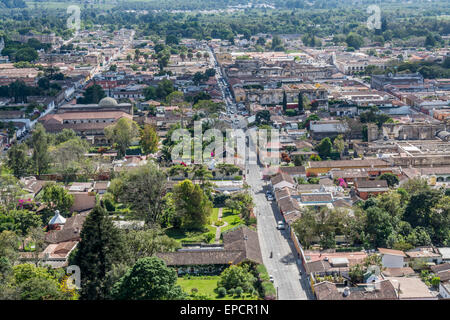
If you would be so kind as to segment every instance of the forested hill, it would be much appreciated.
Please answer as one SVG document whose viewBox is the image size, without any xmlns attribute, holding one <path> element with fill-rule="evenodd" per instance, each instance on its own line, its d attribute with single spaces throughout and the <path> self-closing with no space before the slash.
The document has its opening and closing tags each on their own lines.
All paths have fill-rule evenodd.
<svg viewBox="0 0 450 320">
<path fill-rule="evenodd" d="M 23 8 L 27 7 L 25 2 L 22 0 L 0 0 L 0 8 Z"/>
</svg>

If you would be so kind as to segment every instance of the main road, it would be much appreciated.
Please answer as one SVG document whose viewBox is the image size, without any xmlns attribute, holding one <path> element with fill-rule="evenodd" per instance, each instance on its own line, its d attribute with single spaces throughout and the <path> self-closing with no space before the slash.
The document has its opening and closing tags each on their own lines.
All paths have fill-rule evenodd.
<svg viewBox="0 0 450 320">
<path fill-rule="evenodd" d="M 313 295 L 310 288 L 306 274 L 298 258 L 298 255 L 292 241 L 288 230 L 277 230 L 277 222 L 283 219 L 276 205 L 275 201 L 271 202 L 266 199 L 265 193 L 269 188 L 262 176 L 262 168 L 257 164 L 247 164 L 248 172 L 246 176 L 246 181 L 250 185 L 255 205 L 255 211 L 257 219 L 257 225 L 259 241 L 263 260 L 269 274 L 273 276 L 275 286 L 279 300 L 300 300 L 313 299 Z"/>
<path fill-rule="evenodd" d="M 275 202 L 266 201 L 265 192 L 269 189 L 262 177 L 262 167 L 257 164 L 250 164 L 248 160 L 246 162 L 246 182 L 250 185 L 255 205 L 258 229 L 258 234 L 263 261 L 269 273 L 274 279 L 274 285 L 277 291 L 278 299 L 283 300 L 300 300 L 313 299 L 309 283 L 302 266 L 298 259 L 297 253 L 287 230 L 277 230 L 277 224 L 282 218 Z M 211 59 L 215 60 L 216 77 L 226 103 L 228 113 L 237 111 L 236 104 L 233 98 L 227 89 L 228 84 L 220 69 L 214 54 L 212 48 L 208 47 Z M 242 129 L 246 131 L 247 124 L 245 118 L 236 113 L 232 126 L 233 129 Z M 251 149 L 256 150 L 253 147 L 253 141 L 249 139 Z M 272 258 L 269 256 L 272 252 Z"/>
</svg>

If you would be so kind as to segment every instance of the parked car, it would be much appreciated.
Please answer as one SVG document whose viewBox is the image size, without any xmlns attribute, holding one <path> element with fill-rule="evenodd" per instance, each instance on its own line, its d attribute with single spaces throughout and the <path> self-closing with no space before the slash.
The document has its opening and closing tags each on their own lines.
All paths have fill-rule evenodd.
<svg viewBox="0 0 450 320">
<path fill-rule="evenodd" d="M 269 278 L 272 283 L 274 282 L 274 279 L 272 275 L 270 275 Z"/>
<path fill-rule="evenodd" d="M 278 221 L 277 228 L 279 230 L 283 230 L 285 229 L 285 225 L 283 221 Z"/>
</svg>

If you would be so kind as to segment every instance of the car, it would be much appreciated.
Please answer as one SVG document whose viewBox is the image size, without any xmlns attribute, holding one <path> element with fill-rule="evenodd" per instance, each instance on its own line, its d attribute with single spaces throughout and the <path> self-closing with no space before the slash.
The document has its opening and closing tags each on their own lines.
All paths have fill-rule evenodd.
<svg viewBox="0 0 450 320">
<path fill-rule="evenodd" d="M 274 283 L 274 279 L 272 275 L 269 275 L 270 282 Z"/>
<path fill-rule="evenodd" d="M 267 195 L 266 197 L 268 201 L 273 201 L 274 199 L 275 198 L 271 195 Z"/>
<path fill-rule="evenodd" d="M 285 225 L 283 221 L 278 221 L 277 228 L 279 230 L 283 230 L 285 229 Z"/>
</svg>

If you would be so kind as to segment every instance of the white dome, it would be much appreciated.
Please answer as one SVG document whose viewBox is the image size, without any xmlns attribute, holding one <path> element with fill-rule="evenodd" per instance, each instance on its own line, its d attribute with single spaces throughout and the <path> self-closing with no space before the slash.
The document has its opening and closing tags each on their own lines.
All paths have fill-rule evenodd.
<svg viewBox="0 0 450 320">
<path fill-rule="evenodd" d="M 49 225 L 60 224 L 65 224 L 66 220 L 62 215 L 61 216 L 58 210 L 57 211 L 56 209 L 55 214 L 51 220 L 50 219 Z"/>
<path fill-rule="evenodd" d="M 99 107 L 105 107 L 116 106 L 118 105 L 117 101 L 113 98 L 109 97 L 105 97 L 99 101 Z"/>
</svg>

